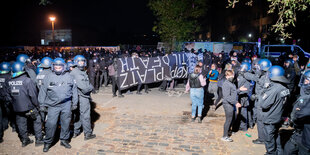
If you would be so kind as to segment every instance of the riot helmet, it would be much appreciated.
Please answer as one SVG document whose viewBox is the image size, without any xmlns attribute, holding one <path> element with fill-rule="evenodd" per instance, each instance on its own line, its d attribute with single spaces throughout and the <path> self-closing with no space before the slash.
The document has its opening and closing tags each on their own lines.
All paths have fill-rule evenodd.
<svg viewBox="0 0 310 155">
<path fill-rule="evenodd" d="M 0 65 L 0 74 L 6 74 L 10 72 L 11 71 L 11 67 L 10 63 L 6 62 L 2 62 Z"/>
<path fill-rule="evenodd" d="M 284 76 L 285 72 L 283 68 L 280 66 L 275 65 L 275 66 L 270 67 L 269 72 L 269 77 L 271 81 L 286 83 L 289 83 L 288 79 Z"/>
<path fill-rule="evenodd" d="M 65 59 L 60 58 L 56 58 L 56 60 L 55 58 L 52 64 L 52 71 L 56 73 L 58 75 L 59 75 L 65 72 L 67 68 L 66 69 L 66 64 L 64 60 Z"/>
</svg>

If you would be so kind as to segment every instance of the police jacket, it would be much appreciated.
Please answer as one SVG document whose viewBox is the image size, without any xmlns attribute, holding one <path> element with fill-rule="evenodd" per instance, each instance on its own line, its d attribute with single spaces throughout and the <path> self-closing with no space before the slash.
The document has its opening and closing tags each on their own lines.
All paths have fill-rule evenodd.
<svg viewBox="0 0 310 155">
<path fill-rule="evenodd" d="M 290 94 L 289 89 L 288 89 L 281 84 L 279 83 L 271 82 L 269 87 L 264 90 L 260 96 L 261 96 L 261 99 L 259 104 L 262 109 L 263 123 L 268 124 L 275 124 L 280 123 L 281 120 L 285 102 L 286 102 L 286 97 Z"/>
<path fill-rule="evenodd" d="M 43 85 L 40 88 L 38 99 L 38 100 L 41 106 L 42 105 L 50 107 L 56 106 L 60 104 L 71 104 L 71 102 L 73 106 L 76 106 L 78 101 L 78 97 L 76 84 L 74 78 L 67 72 L 62 73 L 64 74 L 56 75 L 56 74 L 52 72 L 52 73 L 48 74 L 43 81 Z"/>
<path fill-rule="evenodd" d="M 91 91 L 95 88 L 90 84 L 88 76 L 85 71 L 82 71 L 76 67 L 69 73 L 75 78 L 73 79 L 75 79 L 78 90 L 78 94 L 84 97 L 88 97 L 89 99 Z"/>
<path fill-rule="evenodd" d="M 298 103 L 294 105 L 294 107 L 293 111 L 295 115 L 294 119 L 293 121 L 299 125 L 303 126 L 302 139 L 302 144 L 309 149 L 310 149 L 310 112 L 310 96 L 308 95 L 304 96 L 302 96 L 298 99 Z M 295 109 L 298 108 L 298 110 Z"/>
<path fill-rule="evenodd" d="M 11 78 L 11 76 L 8 72 L 7 74 L 0 74 L 0 100 L 6 102 L 10 102 L 12 100 L 10 96 L 10 90 L 9 85 L 8 83 Z"/>
<path fill-rule="evenodd" d="M 49 69 L 43 69 L 43 71 L 39 73 L 36 77 L 36 84 L 38 88 L 39 90 L 40 88 L 40 86 L 43 85 L 43 81 L 46 75 L 50 74 L 52 71 Z"/>
<path fill-rule="evenodd" d="M 253 74 L 253 73 L 246 72 L 245 74 L 244 72 L 244 75 L 245 79 L 253 81 L 256 83 L 255 88 L 255 94 L 260 94 L 260 92 L 264 89 L 264 85 L 267 83 L 269 83 L 269 79 L 268 74 L 264 73 L 261 73 L 264 75 L 260 75 L 260 73 Z"/>
<path fill-rule="evenodd" d="M 33 83 L 36 83 L 36 74 L 34 70 L 30 68 L 26 65 L 25 67 L 25 71 L 30 79 L 31 79 Z"/>
<path fill-rule="evenodd" d="M 225 80 L 222 87 L 223 99 L 223 104 L 231 104 L 233 105 L 237 103 L 237 90 L 235 84 L 234 84 L 227 80 Z"/>
<path fill-rule="evenodd" d="M 247 106 L 249 106 L 249 100 L 248 95 L 250 91 L 250 87 L 251 83 L 242 76 L 240 74 L 237 78 L 238 91 L 237 89 L 239 99 L 238 99 L 240 104 L 244 107 Z M 246 91 L 240 91 L 238 90 L 242 87 L 248 88 L 247 89 Z"/>
<path fill-rule="evenodd" d="M 10 89 L 10 93 L 12 98 L 13 108 L 15 112 L 25 112 L 33 109 L 38 107 L 37 90 L 36 86 L 26 74 L 23 74 L 21 75 L 11 79 L 9 82 Z"/>
</svg>

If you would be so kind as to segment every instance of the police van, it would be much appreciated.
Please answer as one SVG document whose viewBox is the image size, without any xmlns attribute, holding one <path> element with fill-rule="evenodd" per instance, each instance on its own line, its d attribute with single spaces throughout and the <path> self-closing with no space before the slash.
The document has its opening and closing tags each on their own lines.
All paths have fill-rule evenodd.
<svg viewBox="0 0 310 155">
<path fill-rule="evenodd" d="M 300 46 L 296 45 L 263 45 L 262 48 L 262 53 L 264 57 L 268 58 L 272 57 L 276 58 L 282 55 L 287 53 L 291 53 L 299 55 L 303 55 L 308 58 L 310 58 L 310 53 L 304 51 Z"/>
<path fill-rule="evenodd" d="M 261 48 L 261 57 L 270 59 L 273 63 L 274 64 L 276 64 L 283 65 L 281 64 L 283 60 L 280 59 L 285 58 L 289 55 L 287 54 L 293 54 L 293 55 L 297 54 L 299 57 L 299 62 L 307 63 L 309 58 L 310 58 L 310 53 L 307 52 L 303 50 L 300 46 L 296 45 L 263 45 Z"/>
</svg>

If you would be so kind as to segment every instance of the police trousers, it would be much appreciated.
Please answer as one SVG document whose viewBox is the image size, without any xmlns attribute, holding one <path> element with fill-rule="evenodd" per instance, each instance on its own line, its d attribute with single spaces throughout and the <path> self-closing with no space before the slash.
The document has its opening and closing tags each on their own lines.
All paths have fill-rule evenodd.
<svg viewBox="0 0 310 155">
<path fill-rule="evenodd" d="M 284 155 L 298 155 L 299 147 L 298 148 L 298 143 L 302 142 L 301 141 L 302 136 L 302 132 L 296 132 L 296 130 L 290 138 L 285 145 L 284 150 Z"/>
<path fill-rule="evenodd" d="M 82 126 L 84 133 L 85 136 L 88 135 L 92 134 L 91 121 L 91 112 L 90 114 L 91 109 L 90 102 L 89 103 L 89 98 L 83 97 L 84 96 L 79 96 L 79 103 L 78 108 L 74 113 L 74 133 L 79 134 Z"/>
<path fill-rule="evenodd" d="M 283 150 L 281 144 L 280 136 L 279 132 L 280 124 L 264 124 L 264 130 L 266 134 L 266 138 L 264 142 L 265 142 L 265 147 L 267 152 L 265 153 L 268 155 L 281 155 L 283 154 Z"/>
<path fill-rule="evenodd" d="M 32 122 L 33 120 L 33 126 L 35 134 L 35 138 L 38 140 L 42 140 L 42 127 L 41 116 L 38 114 L 37 114 L 35 119 L 32 118 L 28 116 L 26 116 L 26 112 L 16 112 L 16 122 L 18 129 L 18 133 L 21 140 L 29 139 L 28 134 L 28 126 L 27 122 L 29 118 Z"/>
<path fill-rule="evenodd" d="M 45 130 L 46 135 L 44 141 L 44 143 L 50 144 L 53 142 L 54 138 L 55 132 L 58 126 L 58 119 L 60 118 L 61 129 L 60 134 L 60 139 L 63 140 L 68 140 L 70 136 L 69 126 L 71 121 L 71 101 L 69 102 L 63 103 L 52 107 L 48 107 L 47 119 L 45 125 Z"/>
</svg>

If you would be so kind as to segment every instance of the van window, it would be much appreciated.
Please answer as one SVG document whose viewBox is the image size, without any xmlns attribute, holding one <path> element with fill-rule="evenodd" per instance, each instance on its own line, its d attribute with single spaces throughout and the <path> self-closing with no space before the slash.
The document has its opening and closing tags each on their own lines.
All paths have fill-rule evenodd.
<svg viewBox="0 0 310 155">
<path fill-rule="evenodd" d="M 270 47 L 266 46 L 265 48 L 265 52 L 268 52 L 268 48 L 269 48 L 269 52 L 277 52 L 284 53 L 282 52 L 288 53 L 292 52 L 291 49 L 291 47 L 289 46 L 282 47 L 284 46 L 280 47 L 282 46 L 276 47 Z"/>
</svg>

